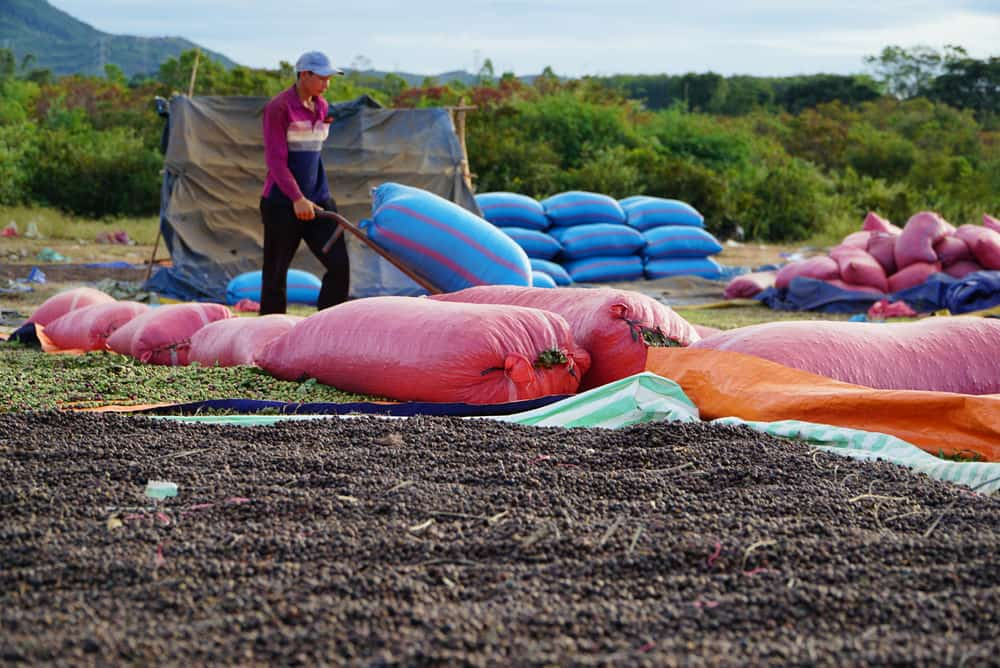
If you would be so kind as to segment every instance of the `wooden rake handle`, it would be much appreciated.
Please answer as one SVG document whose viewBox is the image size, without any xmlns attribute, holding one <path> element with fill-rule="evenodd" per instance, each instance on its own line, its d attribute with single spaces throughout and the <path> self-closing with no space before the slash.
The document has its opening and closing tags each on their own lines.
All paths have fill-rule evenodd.
<svg viewBox="0 0 1000 668">
<path fill-rule="evenodd" d="M 327 252 L 342 234 L 344 230 L 347 230 L 415 282 L 432 294 L 441 294 L 443 291 L 435 286 L 399 260 L 380 247 L 368 237 L 366 233 L 339 213 L 317 210 L 314 214 L 318 217 L 330 219 L 338 223 L 338 229 L 324 246 L 322 251 Z"/>
</svg>

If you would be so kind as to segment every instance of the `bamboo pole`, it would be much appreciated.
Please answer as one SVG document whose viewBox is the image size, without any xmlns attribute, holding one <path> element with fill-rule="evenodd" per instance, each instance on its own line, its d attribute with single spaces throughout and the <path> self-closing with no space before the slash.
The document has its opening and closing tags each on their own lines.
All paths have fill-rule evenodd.
<svg viewBox="0 0 1000 668">
<path fill-rule="evenodd" d="M 195 49 L 195 58 L 192 69 L 189 82 L 188 95 L 189 98 L 193 96 L 200 59 L 200 47 Z M 155 259 L 162 232 L 162 221 L 158 228 L 152 251 L 150 258 L 145 281 L 149 280 L 155 263 Z"/>
<path fill-rule="evenodd" d="M 460 147 L 462 155 L 461 166 L 463 179 L 470 191 L 473 191 L 472 176 L 466 142 L 466 112 L 476 110 L 477 106 L 471 106 L 467 104 L 463 97 L 458 107 L 450 107 L 449 110 L 456 133 L 459 139 Z"/>
<path fill-rule="evenodd" d="M 195 58 L 190 77 L 188 93 L 188 98 L 193 96 L 198 67 L 200 59 L 200 48 L 196 48 Z"/>
</svg>

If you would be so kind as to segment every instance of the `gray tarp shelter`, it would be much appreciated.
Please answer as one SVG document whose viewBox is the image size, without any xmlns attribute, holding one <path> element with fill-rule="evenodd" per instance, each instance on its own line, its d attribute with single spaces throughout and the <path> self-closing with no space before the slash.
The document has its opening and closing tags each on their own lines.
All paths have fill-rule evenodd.
<svg viewBox="0 0 1000 668">
<path fill-rule="evenodd" d="M 258 201 L 265 178 L 261 115 L 268 98 L 220 96 L 176 96 L 170 101 L 168 136 L 161 196 L 160 223 L 162 235 L 173 265 L 156 270 L 144 288 L 185 300 L 224 301 L 228 280 L 261 267 L 263 234 Z M 341 214 L 356 224 L 371 215 L 371 188 L 390 181 L 419 187 L 480 213 L 463 175 L 463 150 L 448 108 L 385 109 L 365 95 L 351 102 L 331 104 L 332 124 L 322 152 L 331 190 Z M 383 294 L 419 294 L 419 286 L 347 233 L 353 297 Z M 303 243 L 292 266 L 322 275 L 322 268 Z"/>
</svg>

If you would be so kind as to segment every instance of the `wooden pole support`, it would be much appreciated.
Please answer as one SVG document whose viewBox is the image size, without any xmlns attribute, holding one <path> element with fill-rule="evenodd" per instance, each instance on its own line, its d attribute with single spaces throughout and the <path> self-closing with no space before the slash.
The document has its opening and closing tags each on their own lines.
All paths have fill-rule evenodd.
<svg viewBox="0 0 1000 668">
<path fill-rule="evenodd" d="M 162 223 L 158 219 L 157 232 L 149 262 L 149 266 L 146 273 L 145 281 L 149 281 L 152 273 L 156 255 L 162 232 Z"/>
<path fill-rule="evenodd" d="M 200 57 L 200 48 L 196 48 L 195 57 L 191 73 L 189 82 L 188 97 L 192 97 L 194 92 L 195 84 Z"/>
</svg>

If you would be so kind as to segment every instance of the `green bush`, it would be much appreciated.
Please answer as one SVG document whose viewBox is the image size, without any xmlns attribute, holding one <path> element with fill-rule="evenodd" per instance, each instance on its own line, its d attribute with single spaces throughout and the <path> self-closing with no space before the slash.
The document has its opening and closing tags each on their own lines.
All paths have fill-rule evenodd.
<svg viewBox="0 0 1000 668">
<path fill-rule="evenodd" d="M 848 136 L 848 147 L 846 153 L 846 162 L 858 172 L 865 175 L 897 181 L 903 180 L 909 173 L 918 158 L 917 147 L 910 141 L 894 133 L 877 129 L 866 123 L 862 123 L 851 127 Z"/>
<path fill-rule="evenodd" d="M 751 157 L 752 137 L 744 131 L 724 125 L 711 116 L 672 109 L 657 113 L 642 131 L 662 153 L 699 162 L 716 171 L 743 167 Z"/>
<path fill-rule="evenodd" d="M 815 167 L 804 161 L 793 158 L 783 163 L 760 170 L 753 182 L 745 184 L 746 192 L 740 207 L 741 223 L 749 239 L 776 241 L 796 241 L 808 238 L 822 231 L 824 223 L 832 219 L 837 213 L 833 208 L 829 182 Z"/>
<path fill-rule="evenodd" d="M 638 166 L 629 160 L 630 152 L 625 146 L 618 145 L 587 150 L 581 167 L 570 171 L 566 176 L 566 190 L 574 189 L 606 194 L 616 199 L 620 199 L 643 192 L 645 179 Z"/>
<path fill-rule="evenodd" d="M 859 174 L 849 167 L 836 182 L 835 188 L 843 210 L 856 220 L 861 221 L 868 211 L 873 211 L 901 227 L 916 210 L 914 195 L 904 184 L 897 182 L 890 183 L 884 179 Z"/>
<path fill-rule="evenodd" d="M 570 93 L 563 92 L 531 102 L 523 101 L 515 102 L 514 106 L 518 112 L 518 122 L 524 134 L 532 141 L 545 141 L 557 152 L 562 168 L 569 169 L 581 167 L 588 153 L 593 151 L 595 147 L 606 147 L 620 145 L 631 147 L 637 144 L 637 138 L 628 126 L 624 108 L 602 105 L 582 100 Z"/>
<path fill-rule="evenodd" d="M 11 125 L 0 125 L 0 204 L 13 205 L 24 203 L 29 200 L 28 185 L 32 175 L 32 168 L 37 145 L 35 128 L 31 125 L 26 123 Z"/>
<path fill-rule="evenodd" d="M 689 203 L 703 215 L 708 229 L 714 231 L 730 220 L 731 216 L 727 208 L 729 200 L 728 185 L 725 177 L 690 159 L 661 155 L 648 148 L 631 151 L 625 159 L 641 174 L 642 186 L 633 193 L 680 200 Z"/>
<path fill-rule="evenodd" d="M 0 79 L 0 125 L 23 123 L 29 118 L 29 109 L 33 106 L 38 95 L 39 89 L 38 85 L 33 82 L 10 78 Z"/>
<path fill-rule="evenodd" d="M 155 149 L 148 148 L 130 128 L 117 128 L 106 130 L 81 129 L 71 132 L 46 128 L 39 132 L 39 144 L 46 149 L 36 154 L 28 188 L 32 199 L 76 214 L 95 217 L 114 215 L 149 215 L 159 209 L 159 172 L 163 160 Z"/>
<path fill-rule="evenodd" d="M 470 168 L 476 178 L 478 192 L 511 191 L 537 197 L 544 197 L 561 190 L 566 178 L 560 166 L 560 156 L 547 142 L 528 136 L 518 122 L 518 113 L 510 107 L 502 107 L 492 111 L 473 114 L 468 117 L 467 147 L 470 158 Z"/>
</svg>

